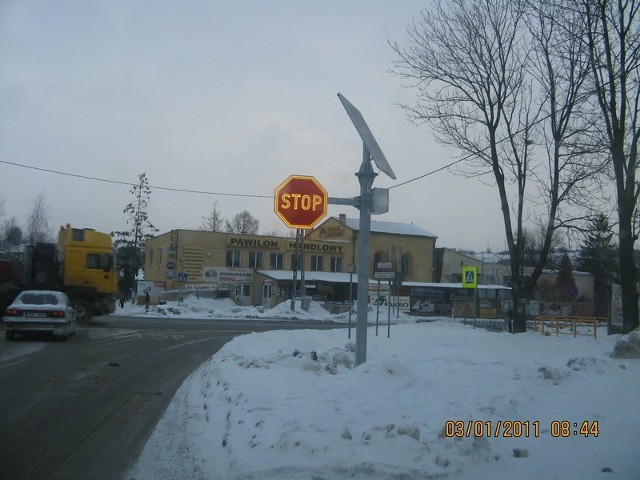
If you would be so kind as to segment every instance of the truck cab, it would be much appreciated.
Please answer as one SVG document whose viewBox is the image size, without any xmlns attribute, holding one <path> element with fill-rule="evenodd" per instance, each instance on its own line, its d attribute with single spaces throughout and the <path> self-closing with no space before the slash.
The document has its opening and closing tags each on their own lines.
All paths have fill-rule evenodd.
<svg viewBox="0 0 640 480">
<path fill-rule="evenodd" d="M 88 320 L 94 314 L 112 313 L 115 309 L 115 296 L 118 286 L 118 276 L 115 264 L 115 259 L 112 240 L 109 234 L 86 228 L 80 229 L 67 226 L 60 229 L 58 236 L 58 249 L 60 272 L 63 289 L 71 299 L 78 310 L 79 316 L 84 320 Z"/>
</svg>

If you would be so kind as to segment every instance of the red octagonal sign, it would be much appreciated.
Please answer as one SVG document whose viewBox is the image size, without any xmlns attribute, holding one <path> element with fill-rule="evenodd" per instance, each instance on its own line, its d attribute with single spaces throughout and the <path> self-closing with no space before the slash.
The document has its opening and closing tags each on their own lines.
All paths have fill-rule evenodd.
<svg viewBox="0 0 640 480">
<path fill-rule="evenodd" d="M 328 195 L 326 191 L 314 177 L 310 176 L 291 175 L 275 189 L 274 208 L 275 212 L 284 222 L 289 228 L 311 228 L 317 224 L 327 213 L 327 209 Z"/>
</svg>

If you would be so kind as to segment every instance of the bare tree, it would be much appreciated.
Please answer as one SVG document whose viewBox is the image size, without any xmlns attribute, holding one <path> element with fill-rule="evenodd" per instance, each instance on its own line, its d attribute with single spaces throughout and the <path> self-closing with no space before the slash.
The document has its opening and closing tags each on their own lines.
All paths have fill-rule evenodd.
<svg viewBox="0 0 640 480">
<path fill-rule="evenodd" d="M 46 203 L 45 194 L 42 192 L 35 198 L 31 212 L 27 218 L 27 232 L 30 243 L 51 242 L 52 240 L 52 235 L 49 226 L 48 218 L 49 214 L 49 209 Z"/>
<path fill-rule="evenodd" d="M 231 222 L 227 221 L 226 224 L 226 230 L 228 233 L 251 234 L 257 234 L 259 227 L 259 220 L 252 216 L 247 210 L 240 212 L 234 216 Z"/>
<path fill-rule="evenodd" d="M 222 232 L 224 220 L 219 209 L 217 200 L 214 200 L 211 212 L 208 217 L 203 217 L 203 221 L 200 229 L 204 231 L 215 232 Z"/>
<path fill-rule="evenodd" d="M 627 333 L 639 326 L 636 283 L 638 273 L 633 254 L 634 244 L 638 237 L 638 229 L 634 221 L 638 219 L 638 201 L 640 190 L 637 173 L 639 167 L 638 154 L 638 143 L 640 139 L 640 0 L 613 1 L 609 0 L 582 0 L 577 5 L 584 21 L 586 35 L 580 36 L 578 40 L 586 39 L 591 62 L 592 84 L 601 114 L 601 121 L 604 126 L 604 141 L 609 151 L 615 182 L 617 200 L 619 256 L 623 311 L 623 332 Z"/>
<path fill-rule="evenodd" d="M 555 231 L 570 220 L 561 216 L 563 205 L 579 206 L 578 188 L 595 171 L 575 159 L 584 146 L 576 140 L 570 143 L 578 128 L 573 119 L 573 111 L 579 102 L 586 64 L 579 52 L 572 58 L 553 30 L 542 30 L 547 24 L 536 24 L 533 10 L 525 0 L 454 0 L 446 2 L 436 0 L 431 10 L 422 12 L 420 18 L 408 27 L 412 47 L 406 48 L 391 44 L 397 55 L 394 71 L 418 90 L 416 106 L 404 106 L 412 121 L 431 125 L 439 142 L 459 149 L 466 161 L 457 173 L 480 177 L 488 174 L 498 191 L 510 260 L 513 299 L 517 314 L 514 320 L 514 331 L 525 331 L 524 303 L 542 272 L 552 245 Z M 535 223 L 544 225 L 544 239 L 532 275 L 525 275 L 526 221 L 535 216 Z M 555 13 L 538 11 L 538 22 L 552 18 Z M 558 63 L 553 56 L 568 57 L 567 61 Z"/>
<path fill-rule="evenodd" d="M 11 252 L 16 247 L 22 243 L 22 231 L 18 224 L 17 218 L 14 216 L 3 221 L 2 226 L 1 238 L 1 242 L 3 246 L 6 251 Z"/>
</svg>

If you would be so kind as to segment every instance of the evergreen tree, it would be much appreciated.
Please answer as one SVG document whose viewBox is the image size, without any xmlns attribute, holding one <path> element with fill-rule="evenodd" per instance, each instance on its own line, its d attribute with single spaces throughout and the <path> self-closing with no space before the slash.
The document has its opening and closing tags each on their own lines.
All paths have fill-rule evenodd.
<svg viewBox="0 0 640 480">
<path fill-rule="evenodd" d="M 123 211 L 128 217 L 126 222 L 129 229 L 111 233 L 115 238 L 114 244 L 117 255 L 117 265 L 120 273 L 119 286 L 121 292 L 125 294 L 133 290 L 135 286 L 135 279 L 139 270 L 144 264 L 144 242 L 159 231 L 150 221 L 148 215 L 148 210 L 151 192 L 145 172 L 138 176 L 139 183 L 133 186 L 130 192 L 135 199 L 126 206 Z"/>
<path fill-rule="evenodd" d="M 612 239 L 613 234 L 607 218 L 604 214 L 600 214 L 589 223 L 588 230 L 590 232 L 586 234 L 581 249 L 580 259 L 577 266 L 579 270 L 592 273 L 594 277 L 594 299 L 595 314 L 599 316 L 607 316 L 611 299 L 611 285 L 613 281 L 619 282 L 619 276 L 617 248 Z"/>
<path fill-rule="evenodd" d="M 563 301 L 568 301 L 572 300 L 572 296 L 570 293 L 570 289 L 575 288 L 575 281 L 573 277 L 573 266 L 568 254 L 565 253 L 561 258 L 555 288 L 558 300 Z"/>
</svg>

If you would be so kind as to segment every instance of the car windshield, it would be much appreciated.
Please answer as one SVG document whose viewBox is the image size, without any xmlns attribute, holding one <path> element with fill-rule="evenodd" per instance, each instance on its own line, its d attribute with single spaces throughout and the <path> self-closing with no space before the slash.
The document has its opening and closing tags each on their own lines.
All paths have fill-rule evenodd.
<svg viewBox="0 0 640 480">
<path fill-rule="evenodd" d="M 16 302 L 21 303 L 27 305 L 57 305 L 60 303 L 59 298 L 57 295 L 49 293 L 24 293 L 17 298 Z"/>
</svg>

